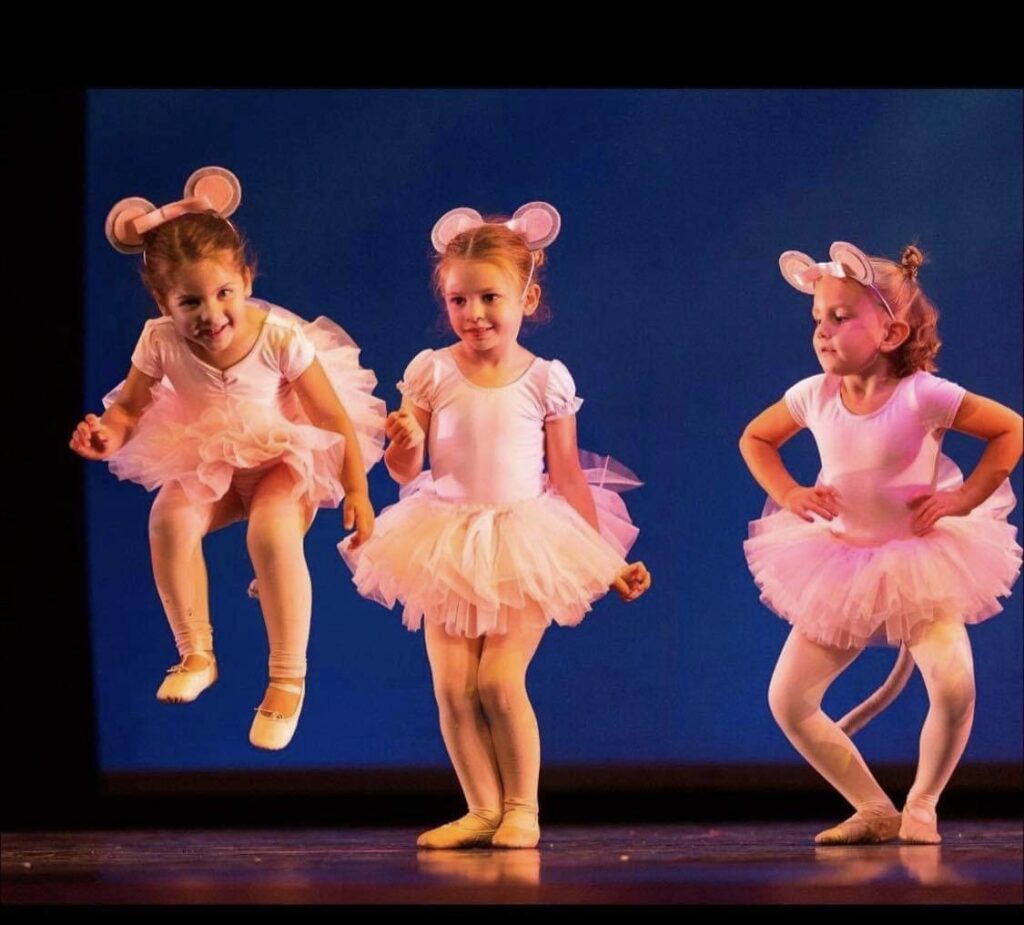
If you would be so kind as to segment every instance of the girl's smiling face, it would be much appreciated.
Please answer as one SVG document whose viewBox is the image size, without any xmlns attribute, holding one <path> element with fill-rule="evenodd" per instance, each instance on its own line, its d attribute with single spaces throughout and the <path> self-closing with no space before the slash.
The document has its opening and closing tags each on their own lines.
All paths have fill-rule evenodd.
<svg viewBox="0 0 1024 925">
<path fill-rule="evenodd" d="M 482 260 L 454 260 L 446 270 L 442 291 L 449 322 L 468 353 L 487 354 L 500 357 L 516 343 L 524 316 L 532 314 L 536 310 L 540 297 L 540 287 L 535 283 L 530 285 L 524 294 L 518 277 L 499 264 Z"/>
<path fill-rule="evenodd" d="M 213 358 L 229 349 L 231 345 L 249 333 L 250 318 L 246 301 L 252 292 L 251 274 L 247 268 L 237 269 L 228 255 L 215 257 L 181 265 L 168 274 L 165 288 L 156 298 L 162 313 L 171 318 L 176 332 L 197 348 L 201 357 Z"/>
</svg>

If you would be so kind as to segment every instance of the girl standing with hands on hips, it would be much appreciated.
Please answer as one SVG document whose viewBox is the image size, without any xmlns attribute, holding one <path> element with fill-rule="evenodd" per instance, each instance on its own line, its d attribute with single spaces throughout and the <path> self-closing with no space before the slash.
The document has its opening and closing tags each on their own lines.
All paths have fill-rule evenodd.
<svg viewBox="0 0 1024 925">
<path fill-rule="evenodd" d="M 182 661 L 168 672 L 156 695 L 162 702 L 191 702 L 217 680 L 202 542 L 204 535 L 239 520 L 247 520 L 247 546 L 260 586 L 259 596 L 269 642 L 269 686 L 250 728 L 250 743 L 263 749 L 283 749 L 291 740 L 303 705 L 312 598 L 302 541 L 318 507 L 344 506 L 344 523 L 356 548 L 372 535 L 374 520 L 365 473 L 382 455 L 385 404 L 371 394 L 377 378 L 358 364 L 358 348 L 340 327 L 322 317 L 310 324 L 285 309 L 251 298 L 254 267 L 242 238 L 228 219 L 241 201 L 240 183 L 229 170 L 210 166 L 196 171 L 186 183 L 184 199 L 160 208 L 137 196 L 119 201 L 109 213 L 105 232 L 120 253 L 142 253 L 141 275 L 161 314 L 145 324 L 126 380 L 106 398 L 103 416 L 87 415 L 72 434 L 71 448 L 84 458 L 108 461 L 112 473 L 159 491 L 151 510 L 149 531 L 154 579 Z"/>
<path fill-rule="evenodd" d="M 651 584 L 643 563 L 627 564 L 624 557 L 638 534 L 616 492 L 640 484 L 624 466 L 577 451 L 575 415 L 581 404 L 572 378 L 562 362 L 537 358 L 518 343 L 521 325 L 541 308 L 540 270 L 560 228 L 560 214 L 546 202 L 522 206 L 510 220 L 485 220 L 474 210 L 460 207 L 445 214 L 434 226 L 432 240 L 438 255 L 433 278 L 457 342 L 445 349 L 421 351 L 410 363 L 400 384 L 402 408 L 388 417 L 386 463 L 393 478 L 404 486 L 399 503 L 381 513 L 373 538 L 358 548 L 350 538 L 339 544 L 359 592 L 391 608 L 399 600 L 404 606 L 403 623 L 412 631 L 423 625 L 444 741 L 466 799 L 468 814 L 421 835 L 417 843 L 424 848 L 533 847 L 540 841 L 537 794 L 540 760 L 539 730 L 525 686 L 527 669 L 549 624 L 578 625 L 594 600 L 613 587 L 626 602 L 637 599 Z M 422 471 L 428 453 L 431 469 Z"/>
<path fill-rule="evenodd" d="M 1022 455 L 1022 421 L 1014 411 L 933 374 L 938 347 L 937 312 L 917 282 L 923 254 L 913 245 L 904 249 L 900 263 L 868 256 L 850 243 L 835 242 L 825 263 L 791 250 L 780 256 L 781 274 L 798 290 L 812 296 L 813 347 L 824 372 L 797 383 L 747 426 L 740 443 L 742 456 L 770 498 L 762 518 L 752 523 L 744 551 L 764 603 L 793 625 L 768 690 L 771 712 L 794 746 L 854 808 L 854 816 L 815 837 L 818 844 L 855 844 L 899 839 L 912 843 L 939 843 L 936 805 L 966 746 L 972 723 L 975 699 L 973 658 L 965 626 L 985 620 L 1002 609 L 996 597 L 1009 595 L 1020 569 L 1021 550 L 1006 516 L 1016 503 L 1007 479 Z M 896 694 L 913 668 L 910 658 L 921 670 L 929 699 L 916 776 L 901 812 L 880 787 L 849 736 Z M 887 687 L 837 724 L 820 709 L 827 687 L 871 642 L 901 645 L 901 657 Z M 822 461 L 821 474 L 815 487 L 799 486 L 784 466 L 778 449 L 804 426 L 812 431 Z M 968 479 L 940 450 L 944 433 L 951 428 L 988 442 L 980 461 Z"/>
</svg>

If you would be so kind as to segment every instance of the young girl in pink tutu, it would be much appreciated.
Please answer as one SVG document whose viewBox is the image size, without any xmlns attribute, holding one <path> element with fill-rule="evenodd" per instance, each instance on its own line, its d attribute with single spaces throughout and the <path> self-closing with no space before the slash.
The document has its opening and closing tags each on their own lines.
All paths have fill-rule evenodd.
<svg viewBox="0 0 1024 925">
<path fill-rule="evenodd" d="M 624 600 L 633 601 L 651 585 L 643 563 L 627 564 L 624 557 L 638 534 L 616 492 L 640 484 L 624 466 L 577 451 L 575 415 L 582 403 L 564 364 L 535 356 L 518 343 L 521 324 L 541 307 L 540 273 L 547 247 L 560 231 L 560 215 L 547 203 L 529 203 L 506 222 L 461 207 L 446 214 L 436 224 L 431 237 L 438 254 L 434 279 L 457 342 L 443 350 L 422 350 L 408 366 L 400 384 L 402 408 L 388 417 L 386 465 L 403 488 L 400 502 L 381 513 L 373 539 L 357 549 L 350 538 L 339 544 L 360 593 L 390 607 L 404 603 L 403 623 L 412 631 L 423 624 L 443 737 L 469 808 L 465 817 L 422 834 L 417 843 L 426 848 L 534 847 L 539 839 L 537 792 L 540 758 L 538 725 L 525 688 L 526 671 L 548 625 L 578 625 L 594 601 L 613 586 Z M 431 469 L 423 472 L 425 451 L 429 453 Z"/>
<path fill-rule="evenodd" d="M 967 743 L 974 711 L 973 662 L 965 624 L 981 622 L 1002 609 L 996 597 L 1008 595 L 1020 569 L 1021 550 L 1006 518 L 1015 501 L 1007 478 L 1021 457 L 1022 418 L 1010 409 L 932 374 L 938 349 L 937 313 L 916 280 L 924 257 L 915 246 L 905 248 L 900 263 L 868 256 L 852 245 L 836 241 L 825 264 L 793 250 L 780 256 L 781 273 L 792 286 L 812 296 L 813 345 L 824 372 L 797 383 L 746 427 L 739 447 L 753 475 L 770 496 L 763 517 L 752 523 L 744 551 L 764 603 L 793 625 L 768 690 L 771 711 L 792 744 L 855 808 L 854 816 L 815 837 L 819 844 L 853 844 L 901 839 L 913 843 L 939 843 L 936 805 Z M 914 666 L 920 667 L 931 705 L 921 735 L 918 771 L 901 813 L 891 802 L 848 737 L 897 693 Z M 873 641 L 903 647 L 888 686 L 837 724 L 822 712 L 821 703 L 829 684 Z M 800 486 L 785 468 L 778 449 L 804 426 L 812 430 L 823 465 L 815 487 Z M 940 450 L 943 436 L 951 428 L 985 440 L 988 447 L 968 480 Z"/>
<path fill-rule="evenodd" d="M 280 750 L 291 740 L 303 705 L 311 605 L 310 579 L 303 552 L 303 538 L 318 507 L 344 505 L 344 526 L 356 530 L 351 542 L 357 547 L 372 534 L 374 519 L 365 472 L 383 453 L 384 403 L 372 395 L 376 376 L 358 365 L 358 347 L 340 327 L 323 317 L 310 324 L 283 308 L 251 298 L 254 271 L 243 240 L 228 219 L 241 200 L 239 180 L 222 167 L 198 169 L 187 181 L 184 199 L 159 209 L 137 196 L 118 202 L 107 216 L 106 235 L 117 251 L 143 254 L 142 278 L 161 314 L 144 325 L 126 380 L 106 397 L 103 417 L 88 414 L 72 434 L 71 449 L 88 459 L 107 460 L 114 474 L 159 491 L 151 510 L 149 534 L 155 582 L 181 658 L 156 691 L 161 702 L 190 702 L 217 679 L 201 538 L 237 520 L 248 520 L 247 546 L 257 576 L 270 650 L 269 685 L 251 726 L 250 741 L 257 747 Z"/>
</svg>

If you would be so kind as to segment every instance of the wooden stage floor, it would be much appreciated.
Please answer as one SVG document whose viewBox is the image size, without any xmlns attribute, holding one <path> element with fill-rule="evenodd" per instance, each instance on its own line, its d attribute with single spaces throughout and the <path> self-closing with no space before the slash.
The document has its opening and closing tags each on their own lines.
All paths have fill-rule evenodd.
<svg viewBox="0 0 1024 925">
<path fill-rule="evenodd" d="M 810 837 L 827 823 L 598 826 L 548 826 L 538 850 L 421 851 L 414 847 L 416 831 L 408 828 L 170 830 L 9 833 L 2 837 L 2 895 L 4 907 L 20 904 L 402 904 L 495 903 L 916 904 L 921 903 L 1022 904 L 1022 824 L 1015 820 L 942 820 L 942 846 L 887 845 L 817 848 Z"/>
</svg>

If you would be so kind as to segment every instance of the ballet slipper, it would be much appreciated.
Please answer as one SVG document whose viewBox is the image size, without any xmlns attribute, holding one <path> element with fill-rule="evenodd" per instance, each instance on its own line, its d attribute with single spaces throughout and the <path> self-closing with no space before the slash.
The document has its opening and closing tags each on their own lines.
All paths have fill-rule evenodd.
<svg viewBox="0 0 1024 925">
<path fill-rule="evenodd" d="M 218 677 L 216 661 L 212 653 L 193 653 L 168 670 L 165 678 L 155 695 L 158 700 L 168 703 L 185 703 L 194 701 L 203 691 L 214 683 Z M 192 669 L 186 667 L 186 660 L 194 655 L 206 659 L 206 663 L 202 668 Z"/>
<path fill-rule="evenodd" d="M 907 803 L 902 812 L 902 823 L 899 830 L 899 837 L 901 841 L 910 844 L 932 845 L 941 843 L 942 839 L 938 831 L 936 812 L 926 805 L 918 803 L 913 804 Z"/>
<path fill-rule="evenodd" d="M 290 716 L 285 716 L 279 712 L 256 708 L 256 715 L 251 726 L 249 738 L 251 744 L 256 747 L 268 750 L 280 750 L 288 745 L 295 732 L 304 701 L 305 685 L 270 682 L 269 687 L 301 695 L 298 704 Z"/>
<path fill-rule="evenodd" d="M 491 846 L 493 835 L 497 830 L 503 814 L 497 810 L 472 810 L 460 819 L 422 833 L 417 840 L 417 847 L 433 849 L 459 849 Z"/>
<path fill-rule="evenodd" d="M 846 845 L 882 843 L 896 839 L 899 833 L 902 816 L 898 813 L 879 815 L 869 815 L 858 812 L 846 820 L 817 834 L 814 840 L 818 845 Z"/>
<path fill-rule="evenodd" d="M 537 805 L 521 804 L 507 801 L 501 823 L 492 840 L 492 846 L 496 848 L 535 848 L 541 839 Z"/>
</svg>

